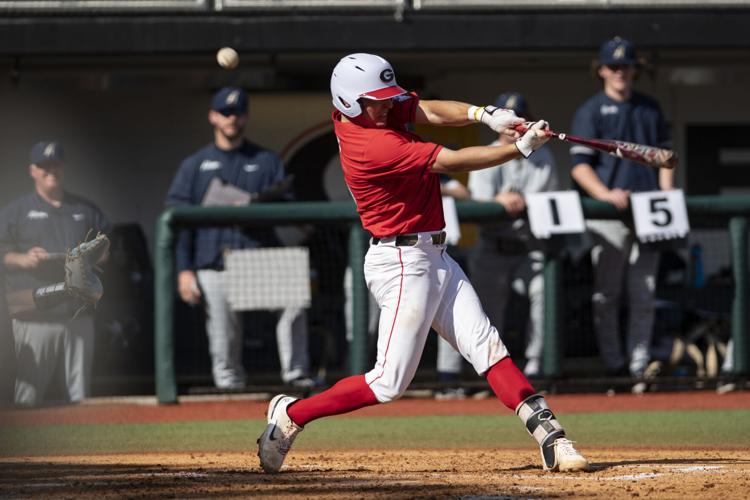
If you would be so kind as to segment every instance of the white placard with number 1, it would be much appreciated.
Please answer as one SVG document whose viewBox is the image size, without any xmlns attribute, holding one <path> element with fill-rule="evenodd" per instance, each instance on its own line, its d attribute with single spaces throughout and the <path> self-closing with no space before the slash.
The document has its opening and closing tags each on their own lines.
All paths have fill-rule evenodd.
<svg viewBox="0 0 750 500">
<path fill-rule="evenodd" d="M 561 234 L 582 233 L 585 229 L 580 197 L 577 191 L 557 191 L 553 192 L 532 193 L 524 195 L 526 202 L 531 232 L 536 238 L 547 239 L 554 234 Z"/>
<path fill-rule="evenodd" d="M 684 195 L 681 189 L 666 191 L 654 191 L 633 193 L 630 197 L 637 238 L 643 242 L 651 242 L 685 237 L 690 231 L 686 206 Z"/>
</svg>

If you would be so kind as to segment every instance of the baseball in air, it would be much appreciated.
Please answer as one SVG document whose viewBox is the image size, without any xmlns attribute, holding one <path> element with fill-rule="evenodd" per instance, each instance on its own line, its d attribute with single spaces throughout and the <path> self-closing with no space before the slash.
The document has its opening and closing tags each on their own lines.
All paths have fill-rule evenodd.
<svg viewBox="0 0 750 500">
<path fill-rule="evenodd" d="M 223 68 L 228 69 L 233 69 L 237 67 L 239 63 L 239 55 L 233 48 L 229 47 L 223 47 L 217 51 L 217 55 L 216 56 L 218 64 Z"/>
</svg>

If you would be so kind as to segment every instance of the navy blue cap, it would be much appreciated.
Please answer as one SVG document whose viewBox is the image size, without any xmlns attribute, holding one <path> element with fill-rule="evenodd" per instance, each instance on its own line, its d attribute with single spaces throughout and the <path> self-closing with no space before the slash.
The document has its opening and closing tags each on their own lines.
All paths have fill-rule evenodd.
<svg viewBox="0 0 750 500">
<path fill-rule="evenodd" d="M 211 102 L 211 109 L 226 115 L 234 114 L 243 115 L 247 113 L 248 105 L 248 95 L 244 89 L 236 87 L 224 87 L 217 91 L 214 95 Z"/>
<path fill-rule="evenodd" d="M 30 151 L 30 163 L 39 166 L 46 162 L 56 162 L 61 163 L 64 159 L 63 147 L 58 142 L 52 141 L 42 141 L 35 144 Z"/>
<path fill-rule="evenodd" d="M 497 97 L 494 103 L 496 107 L 500 108 L 513 110 L 517 116 L 528 118 L 529 108 L 526 100 L 522 94 L 518 92 L 512 91 L 510 92 L 506 92 Z"/>
<path fill-rule="evenodd" d="M 628 40 L 618 37 L 616 37 L 603 43 L 600 49 L 599 54 L 598 62 L 603 65 L 635 65 L 637 61 L 636 56 L 636 52 L 634 44 Z"/>
</svg>

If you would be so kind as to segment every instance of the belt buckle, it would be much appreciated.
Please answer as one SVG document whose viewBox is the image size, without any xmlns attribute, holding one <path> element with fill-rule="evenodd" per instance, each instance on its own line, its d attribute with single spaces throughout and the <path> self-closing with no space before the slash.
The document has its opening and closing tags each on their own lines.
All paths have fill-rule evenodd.
<svg viewBox="0 0 750 500">
<path fill-rule="evenodd" d="M 395 242 L 397 246 L 414 246 L 418 243 L 419 239 L 419 234 L 403 234 L 397 236 Z"/>
</svg>

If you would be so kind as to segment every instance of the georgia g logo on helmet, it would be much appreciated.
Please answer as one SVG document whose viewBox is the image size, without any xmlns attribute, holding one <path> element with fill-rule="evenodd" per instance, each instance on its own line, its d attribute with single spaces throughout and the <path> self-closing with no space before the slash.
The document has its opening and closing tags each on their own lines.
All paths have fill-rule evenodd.
<svg viewBox="0 0 750 500">
<path fill-rule="evenodd" d="M 342 58 L 335 67 L 331 76 L 331 87 L 332 103 L 341 113 L 350 118 L 358 117 L 362 112 L 362 107 L 358 101 L 362 98 L 377 100 L 389 99 L 408 93 L 405 89 L 397 85 L 394 71 L 390 63 L 380 56 L 364 53 L 354 53 Z"/>
</svg>

